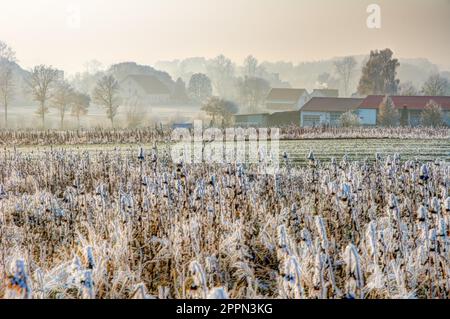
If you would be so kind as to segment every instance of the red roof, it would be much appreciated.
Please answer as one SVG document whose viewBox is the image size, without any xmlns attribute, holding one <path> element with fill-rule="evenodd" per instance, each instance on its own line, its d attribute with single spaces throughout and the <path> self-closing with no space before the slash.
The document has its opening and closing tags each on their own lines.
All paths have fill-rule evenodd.
<svg viewBox="0 0 450 319">
<path fill-rule="evenodd" d="M 450 96 L 390 96 L 396 108 L 402 109 L 406 106 L 407 109 L 416 110 L 420 110 L 424 109 L 430 100 L 434 101 L 438 104 L 445 110 L 450 110 Z M 384 98 L 384 96 L 380 95 L 368 95 L 359 106 L 359 108 L 378 109 Z"/>
<path fill-rule="evenodd" d="M 359 106 L 359 108 L 368 109 L 378 109 L 379 105 L 380 105 L 384 98 L 384 96 L 380 95 L 369 95 L 363 100 Z"/>
<path fill-rule="evenodd" d="M 441 106 L 444 110 L 450 110 L 450 96 L 392 96 L 392 101 L 393 99 L 394 105 L 398 108 L 403 108 L 405 105 L 409 109 L 424 109 L 431 99 L 432 100 Z"/>
</svg>

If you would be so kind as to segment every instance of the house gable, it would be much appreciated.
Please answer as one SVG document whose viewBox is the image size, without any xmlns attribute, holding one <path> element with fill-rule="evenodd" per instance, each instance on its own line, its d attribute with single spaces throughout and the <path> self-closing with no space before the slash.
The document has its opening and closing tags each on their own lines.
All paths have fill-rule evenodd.
<svg viewBox="0 0 450 319">
<path fill-rule="evenodd" d="M 308 92 L 304 89 L 280 88 L 272 88 L 268 95 L 266 99 L 266 108 L 268 109 L 284 111 L 291 111 L 300 109 L 308 100 L 309 96 Z"/>
</svg>

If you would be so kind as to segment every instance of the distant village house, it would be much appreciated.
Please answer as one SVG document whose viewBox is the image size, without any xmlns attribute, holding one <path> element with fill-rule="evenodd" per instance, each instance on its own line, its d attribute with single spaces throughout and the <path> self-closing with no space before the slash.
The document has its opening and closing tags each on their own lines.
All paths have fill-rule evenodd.
<svg viewBox="0 0 450 319">
<path fill-rule="evenodd" d="M 444 122 L 448 125 L 450 125 L 450 96 L 390 96 L 394 106 L 398 111 L 402 117 L 406 119 L 407 125 L 414 126 L 420 125 L 420 119 L 422 111 L 426 108 L 427 104 L 432 100 L 441 106 L 444 116 Z M 361 124 L 366 125 L 377 125 L 377 116 L 380 107 L 384 100 L 385 96 L 381 95 L 368 95 L 360 105 L 358 111 Z"/>
<path fill-rule="evenodd" d="M 234 116 L 234 118 L 235 126 L 242 127 L 260 127 L 267 126 L 268 124 L 269 113 L 261 113 L 257 114 L 238 114 Z"/>
<path fill-rule="evenodd" d="M 287 111 L 292 111 L 301 109 L 304 104 L 309 100 L 309 95 L 306 89 L 280 88 L 272 88 L 269 93 L 266 99 L 266 107 L 268 110 Z"/>
<path fill-rule="evenodd" d="M 300 116 L 301 112 L 299 111 L 287 111 L 285 112 L 276 112 L 272 114 L 270 114 L 268 121 L 270 126 L 273 127 L 278 127 L 289 126 L 293 125 L 298 126 L 300 125 Z"/>
<path fill-rule="evenodd" d="M 171 93 L 167 86 L 156 77 L 149 75 L 129 75 L 120 84 L 123 96 L 127 98 L 135 98 L 139 99 L 139 102 L 145 105 L 148 104 L 152 105 L 165 104 L 169 102 Z"/>
<path fill-rule="evenodd" d="M 373 126 L 377 125 L 379 109 L 383 102 L 385 96 L 381 95 L 370 95 L 365 98 L 314 97 L 307 101 L 304 105 L 300 106 L 299 99 L 303 96 L 302 89 L 288 89 L 293 91 L 286 91 L 278 89 L 267 98 L 267 108 L 278 109 L 282 111 L 269 113 L 237 115 L 235 117 L 235 125 L 242 127 L 286 126 L 293 125 L 304 127 L 309 127 L 326 125 L 333 126 L 338 126 L 340 118 L 346 111 L 352 111 L 358 115 L 360 125 L 365 126 Z M 442 109 L 445 123 L 450 126 L 450 96 L 390 96 L 395 108 L 397 109 L 406 125 L 415 126 L 420 125 L 421 114 L 431 100 L 437 103 Z M 334 95 L 337 92 L 323 92 L 323 90 L 315 90 L 315 95 L 327 93 Z M 282 104 L 276 104 L 283 100 Z"/>
<path fill-rule="evenodd" d="M 304 127 L 316 126 L 323 125 L 338 126 L 341 115 L 350 110 L 356 110 L 364 99 L 357 98 L 348 98 L 326 97 L 315 97 L 305 104 L 301 110 L 301 118 L 300 125 Z"/>
</svg>

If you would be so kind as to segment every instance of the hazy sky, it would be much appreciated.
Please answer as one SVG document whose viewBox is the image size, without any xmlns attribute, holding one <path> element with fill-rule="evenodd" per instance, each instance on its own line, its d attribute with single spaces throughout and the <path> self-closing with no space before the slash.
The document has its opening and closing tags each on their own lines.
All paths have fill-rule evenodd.
<svg viewBox="0 0 450 319">
<path fill-rule="evenodd" d="M 15 50 L 22 66 L 27 67 L 42 63 L 52 65 L 70 72 L 81 71 L 86 60 L 97 59 L 106 65 L 122 61 L 134 61 L 145 64 L 151 64 L 158 60 L 166 60 L 196 56 L 213 57 L 221 53 L 239 62 L 248 54 L 253 54 L 260 60 L 287 60 L 295 62 L 322 59 L 353 54 L 366 54 L 372 49 L 389 47 L 400 57 L 425 57 L 436 63 L 450 66 L 450 0 L 240 0 L 4 0 L 0 0 L 0 39 L 11 45 Z M 381 9 L 381 29 L 369 29 L 366 24 L 368 4 L 379 4 Z"/>
</svg>

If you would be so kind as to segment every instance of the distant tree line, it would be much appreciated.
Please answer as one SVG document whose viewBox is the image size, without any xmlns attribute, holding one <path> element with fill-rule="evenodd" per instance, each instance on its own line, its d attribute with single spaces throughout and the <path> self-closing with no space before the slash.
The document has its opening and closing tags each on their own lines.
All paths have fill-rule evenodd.
<svg viewBox="0 0 450 319">
<path fill-rule="evenodd" d="M 106 117 L 114 127 L 119 106 L 124 103 L 137 107 L 140 103 L 135 101 L 138 97 L 124 99 L 120 90 L 120 81 L 131 72 L 139 74 L 153 74 L 171 88 L 171 100 L 178 103 L 193 103 L 199 105 L 211 118 L 211 124 L 218 125 L 229 122 L 232 114 L 240 112 L 256 113 L 263 109 L 266 96 L 273 86 L 290 86 L 267 68 L 267 64 L 261 63 L 252 55 L 247 56 L 239 67 L 223 54 L 209 60 L 192 58 L 197 63 L 204 64 L 203 72 L 190 72 L 187 63 L 181 62 L 178 68 L 185 69 L 183 74 L 190 74 L 187 80 L 180 76 L 174 82 L 169 74 L 152 68 L 134 63 L 121 63 L 113 65 L 106 71 L 102 71 L 101 63 L 94 60 L 86 64 L 86 72 L 76 75 L 69 80 L 64 78 L 63 72 L 47 65 L 39 65 L 29 70 L 25 78 L 26 92 L 36 104 L 36 112 L 43 128 L 46 124 L 46 116 L 52 108 L 59 114 L 60 127 L 64 129 L 64 121 L 68 114 L 75 118 L 79 127 L 81 117 L 87 114 L 90 104 L 94 103 L 104 109 Z M 450 95 L 450 81 L 442 74 L 437 73 L 430 76 L 419 90 L 410 81 L 400 83 L 397 73 L 400 64 L 390 49 L 372 51 L 363 65 L 355 96 L 365 96 L 370 94 L 389 95 L 427 95 L 431 96 Z M 17 62 L 15 51 L 5 43 L 0 40 L 0 104 L 4 109 L 4 124 L 8 127 L 8 112 L 11 102 L 18 93 L 19 85 L 12 69 Z M 316 84 L 321 87 L 339 87 L 343 90 L 341 96 L 350 96 L 358 65 L 357 59 L 349 56 L 339 59 L 335 59 L 331 66 L 333 74 L 326 72 L 319 75 Z M 398 121 L 402 122 L 402 116 L 397 114 L 387 99 L 380 111 L 380 124 L 387 125 Z M 441 112 L 436 105 L 431 105 L 422 116 L 422 123 L 435 125 Z M 132 125 L 137 125 L 142 119 L 131 107 L 126 117 Z M 350 114 L 345 114 L 341 120 L 343 126 L 355 126 L 355 118 Z"/>
</svg>

